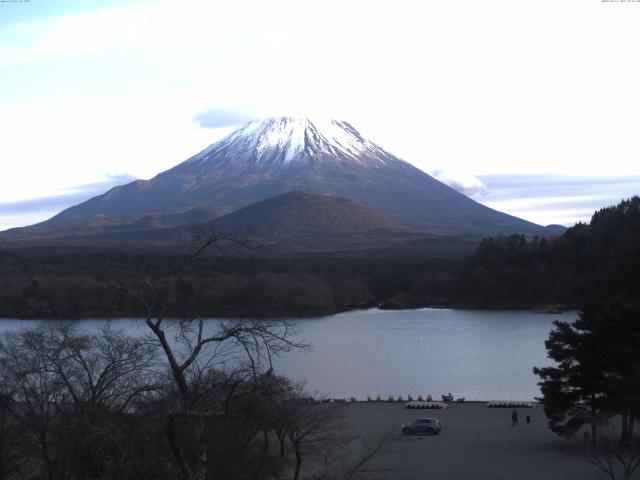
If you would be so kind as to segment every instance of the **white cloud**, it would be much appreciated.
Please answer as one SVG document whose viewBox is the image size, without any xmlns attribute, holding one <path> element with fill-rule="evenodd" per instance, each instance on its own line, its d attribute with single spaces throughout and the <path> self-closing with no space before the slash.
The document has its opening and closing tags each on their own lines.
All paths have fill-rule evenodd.
<svg viewBox="0 0 640 480">
<path fill-rule="evenodd" d="M 447 170 L 436 170 L 430 174 L 438 180 L 446 184 L 460 192 L 468 196 L 481 195 L 487 193 L 487 186 L 478 178 L 466 172 Z"/>
<path fill-rule="evenodd" d="M 8 26 L 2 35 L 6 40 L 0 48 L 0 68 L 37 62 L 56 60 L 73 56 L 115 54 L 135 54 L 161 56 L 185 54 L 185 49 L 204 47 L 217 49 L 258 38 L 271 28 L 260 19 L 261 11 L 269 8 L 258 3 L 252 5 L 257 15 L 245 16 L 243 9 L 245 2 L 174 1 L 167 1 L 121 6 L 48 19 L 20 23 Z M 241 28 L 236 24 L 241 20 Z"/>
<path fill-rule="evenodd" d="M 105 181 L 74 186 L 58 191 L 54 194 L 27 199 L 0 203 L 0 231 L 19 225 L 31 225 L 48 219 L 66 208 L 76 205 L 93 197 L 104 193 L 114 187 L 131 182 L 134 178 L 125 174 L 109 174 Z"/>
<path fill-rule="evenodd" d="M 201 128 L 193 118 L 203 111 L 236 109 L 250 116 L 293 114 L 343 118 L 398 156 L 429 172 L 438 170 L 442 179 L 474 196 L 484 190 L 480 176 L 495 173 L 594 175 L 640 175 L 640 116 L 640 66 L 633 60 L 640 37 L 640 4 L 544 0 L 533 2 L 459 0 L 455 2 L 431 1 L 249 1 L 165 0 L 117 7 L 4 26 L 0 34 L 0 155 L 4 171 L 0 181 L 0 203 L 55 193 L 68 186 L 102 180 L 108 171 L 116 170 L 147 178 L 180 162 L 215 140 L 225 132 Z"/>
<path fill-rule="evenodd" d="M 609 176 L 603 177 L 547 175 L 498 175 L 480 177 L 487 189 L 483 195 L 475 195 L 474 199 L 487 206 L 543 225 L 556 224 L 570 226 L 578 222 L 588 222 L 595 211 L 603 207 L 617 204 L 623 199 L 632 197 L 640 192 L 640 175 L 632 176 Z"/>
<path fill-rule="evenodd" d="M 163 170 L 171 167 L 205 147 L 219 135 L 213 130 L 201 130 L 192 118 L 193 109 L 188 99 L 180 95 L 157 95 L 152 93 L 146 96 L 89 102 L 53 102 L 0 111 L 0 129 L 3 133 L 2 152 L 3 168 L 7 174 L 0 177 L 0 202 L 14 201 L 39 196 L 54 195 L 57 191 L 75 185 L 103 181 L 112 172 L 125 172 L 140 178 L 148 178 Z M 64 112 L 64 118 L 60 119 L 60 112 Z"/>
</svg>

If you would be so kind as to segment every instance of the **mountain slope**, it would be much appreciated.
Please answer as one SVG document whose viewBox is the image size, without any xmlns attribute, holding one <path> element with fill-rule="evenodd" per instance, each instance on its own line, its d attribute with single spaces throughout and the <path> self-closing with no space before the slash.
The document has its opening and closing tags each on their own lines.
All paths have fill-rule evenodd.
<svg viewBox="0 0 640 480">
<path fill-rule="evenodd" d="M 100 234 L 115 234 L 144 231 L 158 231 L 169 228 L 202 223 L 219 217 L 225 214 L 224 210 L 213 207 L 200 206 L 202 207 L 180 208 L 167 212 L 135 213 L 120 215 L 97 214 L 86 220 L 69 223 L 61 222 L 46 222 L 29 227 L 11 229 L 0 233 L 0 239 L 7 240 L 25 240 L 38 237 L 43 238 L 62 238 L 84 236 L 96 236 Z"/>
<path fill-rule="evenodd" d="M 409 232 L 407 228 L 368 207 L 347 199 L 332 197 L 322 197 L 296 191 L 277 196 L 251 205 L 215 220 L 209 224 L 214 231 L 237 237 L 271 238 L 286 237 L 337 237 L 358 234 Z"/>
<path fill-rule="evenodd" d="M 435 255 L 454 255 L 470 251 L 477 241 L 471 238 L 442 237 L 413 231 L 369 207 L 348 199 L 326 196 L 318 196 L 296 191 L 287 193 L 258 202 L 208 222 L 196 222 L 169 227 L 157 222 L 157 216 L 149 215 L 141 218 L 155 220 L 150 222 L 137 221 L 117 228 L 111 225 L 101 228 L 83 228 L 66 237 L 25 237 L 16 242 L 1 243 L 5 247 L 23 249 L 54 248 L 61 252 L 117 250 L 135 252 L 148 251 L 151 246 L 155 253 L 183 253 L 192 247 L 194 238 L 212 235 L 221 237 L 224 252 L 229 255 L 271 257 L 286 257 L 302 255 L 324 255 L 353 257 L 374 256 Z M 224 242 L 225 237 L 241 240 L 243 245 L 233 242 Z"/>
<path fill-rule="evenodd" d="M 438 234 L 470 234 L 482 236 L 504 233 L 547 234 L 543 227 L 483 206 L 440 182 L 363 137 L 349 123 L 337 121 L 315 122 L 305 119 L 284 117 L 252 122 L 182 163 L 150 180 L 139 180 L 111 190 L 84 203 L 68 209 L 40 225 L 44 227 L 85 225 L 100 216 L 117 217 L 131 215 L 167 214 L 177 210 L 205 207 L 215 207 L 224 211 L 233 211 L 261 200 L 291 191 L 301 191 L 313 194 L 348 198 L 371 207 L 404 225 L 420 231 Z"/>
</svg>

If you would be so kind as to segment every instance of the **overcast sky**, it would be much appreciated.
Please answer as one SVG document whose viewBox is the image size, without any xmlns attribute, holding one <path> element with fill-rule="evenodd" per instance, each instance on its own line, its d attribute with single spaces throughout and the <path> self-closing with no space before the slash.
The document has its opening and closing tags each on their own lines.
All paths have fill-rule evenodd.
<svg viewBox="0 0 640 480">
<path fill-rule="evenodd" d="M 0 3 L 0 229 L 31 224 L 131 178 L 149 178 L 191 156 L 250 119 L 281 115 L 305 115 L 344 119 L 391 152 L 487 205 L 541 224 L 587 221 L 593 210 L 640 192 L 640 69 L 640 3 L 593 0 L 320 1 L 106 0 L 32 0 Z"/>
</svg>

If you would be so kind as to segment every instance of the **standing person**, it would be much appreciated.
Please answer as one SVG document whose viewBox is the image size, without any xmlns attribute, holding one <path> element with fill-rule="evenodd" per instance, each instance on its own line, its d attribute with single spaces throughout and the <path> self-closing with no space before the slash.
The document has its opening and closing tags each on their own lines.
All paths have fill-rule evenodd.
<svg viewBox="0 0 640 480">
<path fill-rule="evenodd" d="M 512 415 L 512 427 L 518 424 L 518 415 L 516 410 L 513 410 Z"/>
</svg>

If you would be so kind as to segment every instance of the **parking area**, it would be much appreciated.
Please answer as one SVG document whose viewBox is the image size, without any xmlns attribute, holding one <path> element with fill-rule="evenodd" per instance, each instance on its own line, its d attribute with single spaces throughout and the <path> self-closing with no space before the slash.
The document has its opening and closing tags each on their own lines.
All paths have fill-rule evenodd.
<svg viewBox="0 0 640 480">
<path fill-rule="evenodd" d="M 407 436 L 399 435 L 395 438 L 389 451 L 374 461 L 371 466 L 385 471 L 372 474 L 366 478 L 391 479 L 430 479 L 434 480 L 457 479 L 491 480 L 504 479 L 531 480 L 567 480 L 571 479 L 598 480 L 606 477 L 585 461 L 579 450 L 579 444 L 559 438 L 547 428 L 545 415 L 540 407 L 517 409 L 519 424 L 512 427 L 512 408 L 487 408 L 484 403 L 477 402 L 455 403 L 445 410 L 406 410 L 403 403 L 369 402 L 348 404 L 346 411 L 346 421 L 350 433 L 372 435 L 390 428 L 396 428 L 399 434 L 401 424 L 421 417 L 435 417 L 441 421 L 442 433 L 432 436 L 417 435 Z M 526 423 L 526 415 L 531 416 L 531 423 Z"/>
</svg>

